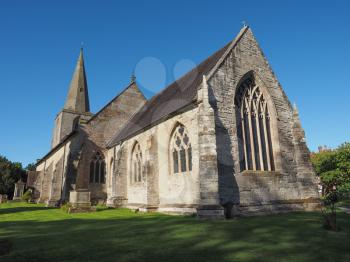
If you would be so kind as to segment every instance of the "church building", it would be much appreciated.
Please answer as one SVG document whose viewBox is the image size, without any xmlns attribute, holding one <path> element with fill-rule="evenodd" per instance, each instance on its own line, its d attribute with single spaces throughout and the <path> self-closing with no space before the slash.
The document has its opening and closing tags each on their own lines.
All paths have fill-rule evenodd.
<svg viewBox="0 0 350 262">
<path fill-rule="evenodd" d="M 33 189 L 35 201 L 54 206 L 70 202 L 72 210 L 81 211 L 97 203 L 104 203 L 111 207 L 124 207 L 146 212 L 154 211 L 175 214 L 195 214 L 199 217 L 227 217 L 315 209 L 319 203 L 316 177 L 312 167 L 303 129 L 300 122 L 297 108 L 292 106 L 271 68 L 249 27 L 245 25 L 236 37 L 189 72 L 165 88 L 148 101 L 138 87 L 135 79 L 97 113 L 90 112 L 87 80 L 82 49 L 79 57 L 63 109 L 56 116 L 51 148 L 49 152 L 37 162 L 35 171 L 29 173 L 27 185 Z"/>
</svg>

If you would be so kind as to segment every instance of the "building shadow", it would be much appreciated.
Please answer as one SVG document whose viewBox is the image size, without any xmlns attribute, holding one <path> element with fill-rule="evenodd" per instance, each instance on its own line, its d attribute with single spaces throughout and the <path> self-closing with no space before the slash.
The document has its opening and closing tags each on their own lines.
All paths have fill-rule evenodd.
<svg viewBox="0 0 350 262">
<path fill-rule="evenodd" d="M 53 207 L 48 207 L 36 206 L 34 203 L 33 206 L 19 207 L 15 207 L 5 208 L 0 206 L 0 215 L 10 214 L 24 212 L 28 212 L 39 211 L 43 210 L 54 209 Z"/>
<path fill-rule="evenodd" d="M 350 223 L 349 216 L 344 214 L 339 216 L 339 223 L 342 224 L 345 232 L 336 236 L 332 236 L 320 226 L 319 213 L 295 213 L 260 217 L 242 218 L 230 220 L 200 220 L 190 217 L 182 217 L 151 214 L 133 213 L 127 210 L 104 210 L 97 213 L 84 214 L 84 218 L 79 214 L 59 217 L 53 221 L 42 220 L 20 221 L 8 221 L 0 222 L 0 238 L 10 239 L 15 245 L 11 253 L 2 257 L 3 261 L 120 261 L 224 261 L 273 261 L 278 257 L 286 259 L 293 258 L 297 261 L 321 261 L 326 257 L 331 257 L 336 261 L 349 261 L 350 254 L 347 243 L 350 230 Z"/>
</svg>

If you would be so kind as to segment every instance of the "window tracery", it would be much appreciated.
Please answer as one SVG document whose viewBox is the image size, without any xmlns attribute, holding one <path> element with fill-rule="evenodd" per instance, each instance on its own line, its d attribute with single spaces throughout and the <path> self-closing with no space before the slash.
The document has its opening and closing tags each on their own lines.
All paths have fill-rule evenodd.
<svg viewBox="0 0 350 262">
<path fill-rule="evenodd" d="M 274 165 L 273 148 L 271 136 L 271 117 L 269 111 L 269 106 L 260 87 L 256 85 L 254 79 L 250 78 L 243 82 L 239 88 L 241 92 L 238 96 L 241 122 L 239 124 L 241 136 L 241 140 L 243 145 L 244 161 L 242 169 L 248 170 L 275 171 Z"/>
<path fill-rule="evenodd" d="M 142 154 L 141 149 L 139 143 L 136 143 L 134 146 L 132 156 L 132 161 L 131 167 L 132 171 L 131 173 L 131 177 L 130 181 L 133 183 L 142 181 Z"/>
<path fill-rule="evenodd" d="M 174 174 L 179 173 L 183 173 L 188 172 L 192 170 L 192 149 L 189 137 L 187 131 L 184 126 L 180 124 L 175 129 L 172 135 L 172 138 L 170 144 L 170 151 L 172 167 L 172 171 Z"/>
<path fill-rule="evenodd" d="M 104 184 L 105 182 L 105 163 L 103 155 L 99 152 L 97 152 L 93 157 L 90 162 L 90 183 L 97 183 Z"/>
</svg>

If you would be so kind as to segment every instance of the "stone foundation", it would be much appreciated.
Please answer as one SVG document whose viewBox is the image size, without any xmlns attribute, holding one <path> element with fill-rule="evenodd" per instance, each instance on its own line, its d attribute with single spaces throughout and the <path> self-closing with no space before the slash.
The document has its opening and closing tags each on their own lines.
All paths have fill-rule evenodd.
<svg viewBox="0 0 350 262">
<path fill-rule="evenodd" d="M 190 215 L 194 215 L 197 213 L 197 209 L 196 206 L 192 205 L 194 206 L 188 205 L 190 206 L 182 206 L 184 207 L 176 206 L 172 206 L 160 207 L 158 208 L 158 212 L 171 215 L 183 215 L 187 216 Z"/>
<path fill-rule="evenodd" d="M 46 206 L 49 207 L 55 207 L 59 206 L 59 201 L 53 200 L 49 200 L 46 202 Z"/>
<path fill-rule="evenodd" d="M 215 219 L 221 219 L 225 218 L 224 209 L 222 206 L 218 205 L 214 205 L 212 206 L 201 206 L 197 208 L 197 216 L 198 218 Z"/>
<path fill-rule="evenodd" d="M 127 198 L 119 196 L 117 197 L 112 197 L 107 199 L 106 205 L 109 207 L 114 207 L 116 208 L 121 207 L 125 207 L 127 203 Z"/>
<path fill-rule="evenodd" d="M 238 216 L 253 216 L 274 214 L 301 211 L 315 211 L 320 210 L 320 203 L 319 199 L 314 198 L 310 199 L 296 200 L 276 201 L 272 201 L 268 203 L 252 204 L 247 204 L 233 205 L 231 212 L 231 217 Z"/>
</svg>

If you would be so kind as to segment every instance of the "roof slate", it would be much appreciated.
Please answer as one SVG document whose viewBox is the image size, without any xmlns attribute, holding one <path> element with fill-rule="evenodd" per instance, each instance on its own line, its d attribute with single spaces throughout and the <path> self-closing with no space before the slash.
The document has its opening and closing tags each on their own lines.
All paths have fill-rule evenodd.
<svg viewBox="0 0 350 262">
<path fill-rule="evenodd" d="M 196 101 L 197 97 L 197 90 L 202 81 L 202 77 L 210 72 L 210 71 L 224 54 L 232 42 L 231 40 L 229 43 L 209 57 L 182 77 L 171 84 L 158 94 L 153 97 L 135 114 L 121 131 L 108 143 L 108 147 L 111 147 L 128 138 L 136 134 L 140 131 L 150 126 L 165 117 L 187 106 Z"/>
</svg>

